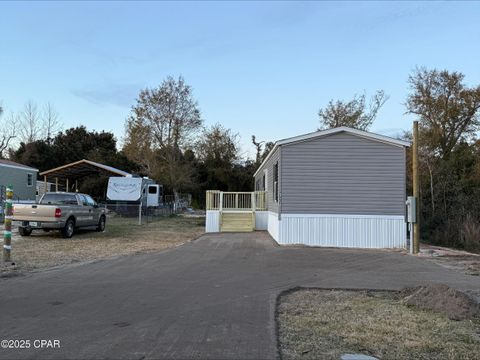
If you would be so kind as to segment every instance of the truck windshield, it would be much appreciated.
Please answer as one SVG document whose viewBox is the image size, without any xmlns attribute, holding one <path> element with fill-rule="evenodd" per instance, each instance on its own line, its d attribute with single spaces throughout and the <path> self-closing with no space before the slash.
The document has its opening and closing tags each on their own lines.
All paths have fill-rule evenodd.
<svg viewBox="0 0 480 360">
<path fill-rule="evenodd" d="M 40 204 L 55 205 L 76 205 L 78 204 L 77 199 L 75 195 L 67 194 L 62 194 L 53 193 L 49 194 L 45 194 L 45 195 L 40 202 Z"/>
</svg>

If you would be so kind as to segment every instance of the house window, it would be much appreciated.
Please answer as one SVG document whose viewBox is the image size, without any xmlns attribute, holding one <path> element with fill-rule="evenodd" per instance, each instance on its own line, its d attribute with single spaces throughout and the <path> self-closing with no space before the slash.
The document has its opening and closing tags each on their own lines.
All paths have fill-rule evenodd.
<svg viewBox="0 0 480 360">
<path fill-rule="evenodd" d="M 266 188 L 266 175 L 264 172 L 262 179 L 262 188 L 265 192 Z"/>
<path fill-rule="evenodd" d="M 277 161 L 274 165 L 273 170 L 273 188 L 274 198 L 275 202 L 278 202 L 278 163 Z"/>
<path fill-rule="evenodd" d="M 33 174 L 29 173 L 27 175 L 27 186 L 29 187 L 33 186 Z"/>
</svg>

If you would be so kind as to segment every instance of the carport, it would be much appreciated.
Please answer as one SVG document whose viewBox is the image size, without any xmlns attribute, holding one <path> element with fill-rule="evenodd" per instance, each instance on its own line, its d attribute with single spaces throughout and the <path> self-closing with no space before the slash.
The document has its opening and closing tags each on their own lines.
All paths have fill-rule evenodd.
<svg viewBox="0 0 480 360">
<path fill-rule="evenodd" d="M 102 174 L 117 176 L 131 176 L 131 174 L 122 170 L 103 164 L 89 160 L 84 159 L 42 172 L 38 175 L 42 177 L 43 175 L 44 189 L 46 193 L 48 181 L 55 184 L 55 191 L 59 192 L 59 186 L 63 185 L 66 191 L 75 190 L 73 191 L 78 191 L 78 180 L 87 176 Z"/>
</svg>

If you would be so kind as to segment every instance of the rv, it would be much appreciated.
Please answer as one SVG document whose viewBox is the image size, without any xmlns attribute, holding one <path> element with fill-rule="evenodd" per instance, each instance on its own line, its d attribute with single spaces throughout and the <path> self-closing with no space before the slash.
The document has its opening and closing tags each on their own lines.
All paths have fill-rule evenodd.
<svg viewBox="0 0 480 360">
<path fill-rule="evenodd" d="M 128 176 L 126 177 L 110 177 L 108 182 L 107 195 L 107 200 L 111 201 L 133 203 L 142 204 L 142 206 L 151 207 L 158 207 L 164 202 L 162 201 L 163 195 L 163 186 L 161 185 L 155 184 L 154 180 L 150 179 L 147 177 L 136 177 Z"/>
</svg>

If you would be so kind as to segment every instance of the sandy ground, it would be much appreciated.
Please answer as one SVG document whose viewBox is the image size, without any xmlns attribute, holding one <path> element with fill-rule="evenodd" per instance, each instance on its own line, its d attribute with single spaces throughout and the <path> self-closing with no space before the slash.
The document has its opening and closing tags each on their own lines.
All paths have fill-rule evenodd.
<svg viewBox="0 0 480 360">
<path fill-rule="evenodd" d="M 462 272 L 468 275 L 476 276 L 480 276 L 480 254 L 469 253 L 469 252 L 430 245 L 422 244 L 421 247 L 419 257 L 438 264 L 444 267 Z"/>
</svg>

